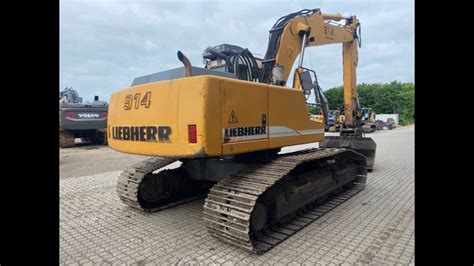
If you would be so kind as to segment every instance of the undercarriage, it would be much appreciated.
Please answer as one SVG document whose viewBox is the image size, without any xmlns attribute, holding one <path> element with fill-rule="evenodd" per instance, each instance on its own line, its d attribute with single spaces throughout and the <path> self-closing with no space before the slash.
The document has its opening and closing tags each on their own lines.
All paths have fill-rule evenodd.
<svg viewBox="0 0 474 266">
<path fill-rule="evenodd" d="M 257 253 L 262 253 L 270 249 L 361 190 L 365 186 L 367 169 L 365 156 L 350 149 L 329 148 L 298 151 L 286 154 L 264 153 L 230 158 L 184 159 L 180 160 L 164 158 L 153 158 L 137 164 L 122 172 L 118 179 L 117 192 L 122 201 L 132 207 L 149 212 L 156 211 L 207 196 L 204 205 L 203 218 L 206 222 L 210 234 L 224 241 Z M 172 169 L 161 169 L 171 164 L 178 167 Z"/>
<path fill-rule="evenodd" d="M 59 144 L 60 148 L 67 148 L 75 146 L 75 138 L 79 138 L 83 140 L 91 142 L 92 144 L 103 145 L 107 145 L 107 132 L 105 129 L 95 130 L 67 130 L 61 129 L 59 132 Z"/>
</svg>

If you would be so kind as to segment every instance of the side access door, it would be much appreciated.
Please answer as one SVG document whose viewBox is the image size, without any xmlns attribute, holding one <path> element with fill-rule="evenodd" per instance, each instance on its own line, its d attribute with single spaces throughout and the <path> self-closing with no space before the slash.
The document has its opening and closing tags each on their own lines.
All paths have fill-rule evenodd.
<svg viewBox="0 0 474 266">
<path fill-rule="evenodd" d="M 242 153 L 268 149 L 268 94 L 268 87 L 263 84 L 252 83 L 236 80 L 226 80 L 222 92 L 222 118 L 221 122 L 222 128 L 222 154 L 226 155 Z"/>
</svg>

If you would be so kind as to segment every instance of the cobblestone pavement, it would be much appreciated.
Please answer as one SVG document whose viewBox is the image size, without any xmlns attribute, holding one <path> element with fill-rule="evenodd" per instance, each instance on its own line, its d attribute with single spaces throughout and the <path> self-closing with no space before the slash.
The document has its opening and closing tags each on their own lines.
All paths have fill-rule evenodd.
<svg viewBox="0 0 474 266">
<path fill-rule="evenodd" d="M 255 264 L 301 264 L 312 265 L 317 263 L 322 265 L 337 264 L 349 265 L 355 263 L 376 265 L 385 264 L 414 264 L 414 126 L 410 126 L 368 135 L 376 140 L 377 146 L 375 170 L 368 175 L 368 184 L 364 190 L 263 255 L 253 254 L 220 241 L 210 236 L 201 217 L 203 200 L 199 200 L 156 213 L 148 214 L 133 210 L 121 203 L 115 192 L 115 184 L 119 171 L 64 179 L 60 179 L 60 264 L 150 264 L 176 264 L 180 265 L 195 264 L 238 264 L 242 265 Z"/>
<path fill-rule="evenodd" d="M 79 145 L 72 148 L 59 148 L 60 162 L 60 179 L 84 176 L 120 170 L 139 162 L 149 157 L 144 156 L 134 155 L 117 152 L 113 150 L 108 146 L 100 145 Z"/>
</svg>

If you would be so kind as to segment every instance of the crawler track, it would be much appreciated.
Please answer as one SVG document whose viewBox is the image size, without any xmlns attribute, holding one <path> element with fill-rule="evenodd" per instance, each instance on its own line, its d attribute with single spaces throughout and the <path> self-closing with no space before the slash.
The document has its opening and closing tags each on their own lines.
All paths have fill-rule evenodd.
<svg viewBox="0 0 474 266">
<path fill-rule="evenodd" d="M 210 191 L 204 205 L 204 218 L 208 223 L 208 231 L 214 236 L 226 242 L 257 253 L 263 253 L 275 246 L 357 193 L 364 187 L 366 175 L 365 161 L 361 155 L 353 151 L 344 149 L 313 149 L 298 152 L 287 155 L 282 155 L 273 160 L 261 161 L 241 172 L 226 178 L 215 185 Z M 351 156 L 359 160 L 358 173 L 363 173 L 354 176 L 340 184 L 318 192 L 319 198 L 299 209 L 295 209 L 291 218 L 285 222 L 266 223 L 262 230 L 255 233 L 252 229 L 252 217 L 256 204 L 260 202 L 262 195 L 277 183 L 285 182 L 296 177 L 291 175 L 292 171 L 303 163 L 307 165 L 315 162 L 329 161 L 337 166 L 332 166 L 333 176 L 346 174 L 343 169 L 338 169 L 337 162 L 341 156 Z M 321 204 L 315 204 L 320 201 L 324 198 L 329 198 Z"/>
<path fill-rule="evenodd" d="M 118 195 L 122 202 L 136 209 L 148 212 L 154 212 L 191 201 L 205 196 L 205 193 L 187 193 L 187 195 L 182 197 L 176 197 L 169 195 L 169 191 L 163 191 L 163 189 L 169 187 L 164 185 L 165 179 L 169 179 L 172 183 L 173 179 L 177 179 L 181 178 L 169 174 L 174 170 L 165 170 L 153 175 L 153 172 L 175 161 L 174 159 L 160 158 L 151 158 L 136 164 L 123 171 L 118 178 L 116 190 Z M 162 194 L 156 202 L 147 202 L 139 195 L 141 190 L 140 186 L 144 182 L 145 178 L 154 178 L 156 181 L 152 184 L 146 184 L 151 189 L 156 189 L 159 194 L 159 189 Z"/>
</svg>

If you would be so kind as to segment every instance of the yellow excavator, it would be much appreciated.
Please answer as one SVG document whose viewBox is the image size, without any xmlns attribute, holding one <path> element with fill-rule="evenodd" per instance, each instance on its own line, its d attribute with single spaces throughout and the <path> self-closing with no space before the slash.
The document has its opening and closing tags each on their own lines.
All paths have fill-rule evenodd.
<svg viewBox="0 0 474 266">
<path fill-rule="evenodd" d="M 345 17 L 339 14 L 324 14 L 318 9 L 305 9 L 282 17 L 270 29 L 269 43 L 264 58 L 257 58 L 247 49 L 227 44 L 206 48 L 203 55 L 205 68 L 194 67 L 183 53 L 178 50 L 178 59 L 183 63 L 183 67 L 136 78 L 131 86 L 111 94 L 108 117 L 108 143 L 114 150 L 126 153 L 151 156 L 151 158 L 124 170 L 117 179 L 117 193 L 121 200 L 131 207 L 148 212 L 156 211 L 205 196 L 203 215 L 209 234 L 233 245 L 258 253 L 265 252 L 363 189 L 366 182 L 367 170 L 372 170 L 376 145 L 372 139 L 363 137 L 360 125 L 361 113 L 357 107 L 356 68 L 358 59 L 357 50 L 360 43 L 360 23 L 355 16 Z M 312 120 L 308 114 L 307 103 L 311 94 L 317 95 L 320 91 L 315 71 L 302 67 L 305 48 L 336 43 L 342 44 L 343 52 L 344 111 L 345 121 L 339 136 L 325 138 L 323 122 Z M 281 153 L 281 147 L 318 142 L 320 147 Z M 291 86 L 285 86 L 297 57 L 298 63 Z"/>
</svg>

